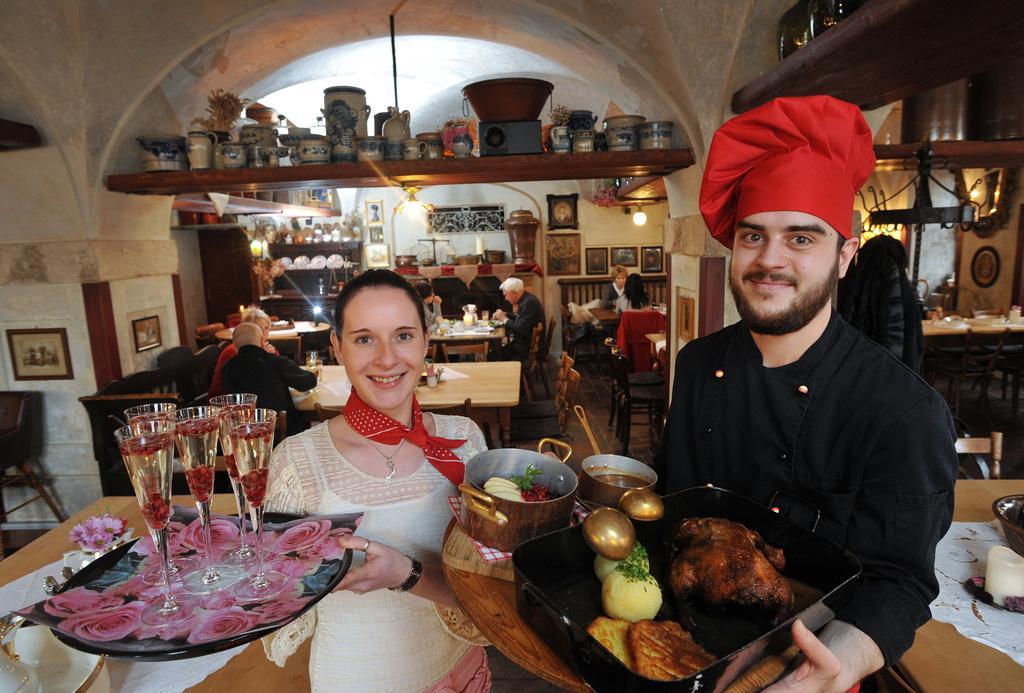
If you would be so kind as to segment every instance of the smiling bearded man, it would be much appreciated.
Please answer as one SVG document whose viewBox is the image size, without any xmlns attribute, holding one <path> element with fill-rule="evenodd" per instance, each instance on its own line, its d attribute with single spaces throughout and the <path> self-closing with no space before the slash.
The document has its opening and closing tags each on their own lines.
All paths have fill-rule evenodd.
<svg viewBox="0 0 1024 693">
<path fill-rule="evenodd" d="M 845 274 L 860 244 L 852 229 L 853 197 L 874 168 L 871 133 L 857 107 L 828 97 L 781 98 L 730 120 L 717 131 L 710 149 L 700 195 L 700 209 L 712 236 L 732 250 L 729 281 L 742 321 L 685 345 L 677 357 L 671 408 L 655 466 L 668 492 L 710 483 L 742 494 L 848 549 L 862 561 L 863 571 L 846 604 L 836 604 L 836 618 L 815 636 L 797 620 L 791 634 L 807 659 L 771 691 L 845 691 L 871 673 L 896 661 L 913 642 L 915 629 L 929 619 L 928 605 L 938 592 L 934 572 L 934 548 L 950 524 L 957 464 L 953 423 L 946 402 L 914 373 L 843 320 L 829 305 L 838 278 Z"/>
</svg>

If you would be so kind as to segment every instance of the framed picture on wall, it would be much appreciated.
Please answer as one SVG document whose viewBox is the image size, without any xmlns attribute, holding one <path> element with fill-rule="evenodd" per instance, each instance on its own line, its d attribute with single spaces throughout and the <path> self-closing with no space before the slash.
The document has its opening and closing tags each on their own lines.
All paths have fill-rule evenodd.
<svg viewBox="0 0 1024 693">
<path fill-rule="evenodd" d="M 578 194 L 564 195 L 547 195 L 548 207 L 548 230 L 563 229 L 578 229 L 578 223 L 577 208 Z"/>
<path fill-rule="evenodd" d="M 68 344 L 66 328 L 38 328 L 36 329 L 15 329 L 7 330 L 14 380 L 43 380 L 74 379 Z"/>
<path fill-rule="evenodd" d="M 155 315 L 132 320 L 132 331 L 135 349 L 137 353 L 161 346 L 162 342 L 162 338 L 160 326 L 159 316 Z"/>
<path fill-rule="evenodd" d="M 367 200 L 365 203 L 365 222 L 368 227 L 383 226 L 384 222 L 384 207 L 383 200 Z"/>
<path fill-rule="evenodd" d="M 586 249 L 586 275 L 607 275 L 609 272 L 608 251 L 608 247 L 594 247 Z"/>
<path fill-rule="evenodd" d="M 559 234 L 547 236 L 547 270 L 550 275 L 555 276 L 577 275 L 581 274 L 580 261 L 581 235 L 577 234 Z"/>
<path fill-rule="evenodd" d="M 630 247 L 611 247 L 611 265 L 622 265 L 628 267 L 634 267 L 638 265 L 637 250 L 636 246 Z"/>
<path fill-rule="evenodd" d="M 680 345 L 693 339 L 695 330 L 695 305 L 694 298 L 683 293 L 681 289 L 677 289 L 677 310 L 676 314 L 677 326 L 677 335 Z"/>
<path fill-rule="evenodd" d="M 663 248 L 660 246 L 646 246 L 641 248 L 641 273 L 661 273 L 663 270 Z"/>
<path fill-rule="evenodd" d="M 995 283 L 999 276 L 1001 265 L 1000 258 L 997 249 L 992 246 L 983 246 L 974 253 L 970 265 L 972 281 L 980 288 L 989 288 Z"/>
<path fill-rule="evenodd" d="M 368 227 L 369 235 L 369 239 L 370 243 L 384 243 L 384 226 L 377 226 L 375 227 Z"/>
<path fill-rule="evenodd" d="M 387 244 L 369 244 L 365 246 L 366 262 L 366 267 L 371 268 L 385 268 L 390 266 L 389 247 Z"/>
</svg>

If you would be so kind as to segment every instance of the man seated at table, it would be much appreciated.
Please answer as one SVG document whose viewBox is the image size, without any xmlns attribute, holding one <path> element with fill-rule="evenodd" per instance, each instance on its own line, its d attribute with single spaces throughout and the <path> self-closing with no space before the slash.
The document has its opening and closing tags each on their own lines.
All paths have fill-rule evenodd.
<svg viewBox="0 0 1024 693">
<path fill-rule="evenodd" d="M 501 308 L 493 313 L 494 320 L 508 320 L 506 327 L 509 342 L 502 351 L 501 360 L 517 360 L 523 362 L 528 361 L 533 330 L 537 324 L 543 324 L 545 320 L 544 310 L 539 299 L 525 290 L 522 280 L 515 277 L 509 277 L 499 286 L 510 308 L 511 314 Z"/>
<path fill-rule="evenodd" d="M 287 412 L 287 429 L 290 436 L 308 428 L 304 418 L 299 415 L 288 388 L 304 391 L 312 390 L 317 384 L 316 375 L 301 368 L 288 358 L 266 352 L 265 337 L 259 326 L 253 323 L 243 323 L 234 329 L 233 344 L 238 354 L 223 367 L 223 385 L 225 394 L 248 393 L 257 394 L 257 407 Z"/>
<path fill-rule="evenodd" d="M 950 524 L 958 465 L 952 417 L 944 400 L 909 368 L 846 322 L 829 305 L 838 280 L 846 272 L 859 243 L 852 230 L 853 197 L 874 169 L 872 134 L 857 106 L 823 96 L 777 99 L 728 121 L 713 137 L 700 194 L 700 209 L 712 236 L 732 251 L 728 282 L 742 321 L 686 345 L 678 355 L 671 406 L 656 464 L 669 492 L 711 483 L 738 492 L 853 552 L 864 567 L 845 604 L 837 605 L 836 618 L 816 636 L 797 621 L 791 633 L 806 659 L 771 691 L 845 691 L 867 675 L 896 662 L 914 641 L 915 630 L 930 618 L 929 604 L 938 593 L 934 549 Z"/>
<path fill-rule="evenodd" d="M 435 292 L 431 283 L 426 281 L 416 283 L 415 288 L 421 300 L 426 323 L 432 331 L 443 316 L 441 309 L 442 299 Z"/>
<path fill-rule="evenodd" d="M 242 312 L 240 324 L 249 323 L 256 324 L 262 331 L 264 338 L 264 348 L 268 353 L 276 355 L 278 351 L 267 339 L 270 332 L 271 320 L 268 314 L 259 308 L 251 307 Z M 223 388 L 222 377 L 223 367 L 238 354 L 234 344 L 229 344 L 220 354 L 217 361 L 208 391 L 210 397 L 226 394 Z"/>
</svg>

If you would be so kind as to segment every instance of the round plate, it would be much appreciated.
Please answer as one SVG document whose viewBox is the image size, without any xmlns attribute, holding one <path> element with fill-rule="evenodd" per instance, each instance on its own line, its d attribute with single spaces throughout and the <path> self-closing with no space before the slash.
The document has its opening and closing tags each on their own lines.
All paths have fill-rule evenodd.
<svg viewBox="0 0 1024 693">
<path fill-rule="evenodd" d="M 341 255 L 337 254 L 333 254 L 328 256 L 326 260 L 326 267 L 333 269 L 340 269 L 343 265 L 343 259 Z"/>
<path fill-rule="evenodd" d="M 109 673 L 105 666 L 105 656 L 75 650 L 60 642 L 49 629 L 41 626 L 22 625 L 15 634 L 15 650 L 24 663 L 34 667 L 42 691 L 88 691 L 92 693 L 108 693 L 111 689 Z"/>
<path fill-rule="evenodd" d="M 324 269 L 327 265 L 327 259 L 322 255 L 317 255 L 312 258 L 309 264 L 309 269 Z"/>
<path fill-rule="evenodd" d="M 299 255 L 294 260 L 294 267 L 297 269 L 305 269 L 309 267 L 310 261 L 310 257 L 303 255 Z"/>
<path fill-rule="evenodd" d="M 293 265 L 293 258 L 285 256 L 278 259 L 282 267 L 287 268 Z"/>
</svg>

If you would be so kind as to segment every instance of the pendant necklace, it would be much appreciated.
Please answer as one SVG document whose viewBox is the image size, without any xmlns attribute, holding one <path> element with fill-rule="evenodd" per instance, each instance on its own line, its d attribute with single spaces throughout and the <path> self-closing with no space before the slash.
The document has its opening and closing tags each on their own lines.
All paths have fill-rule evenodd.
<svg viewBox="0 0 1024 693">
<path fill-rule="evenodd" d="M 384 457 L 386 470 L 385 479 L 389 484 L 393 482 L 393 479 L 396 473 L 396 467 L 394 463 L 394 459 L 404 444 L 406 439 L 403 438 L 390 456 L 383 451 L 371 440 L 368 437 L 367 440 L 374 449 Z"/>
</svg>

